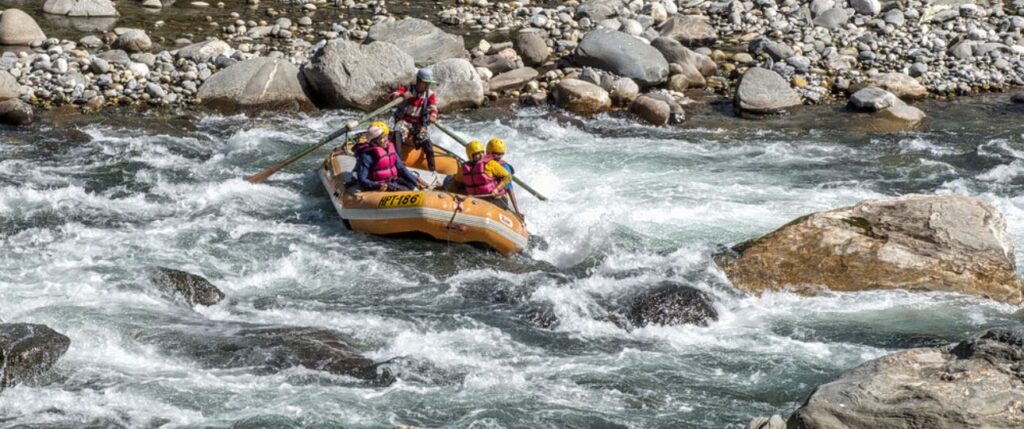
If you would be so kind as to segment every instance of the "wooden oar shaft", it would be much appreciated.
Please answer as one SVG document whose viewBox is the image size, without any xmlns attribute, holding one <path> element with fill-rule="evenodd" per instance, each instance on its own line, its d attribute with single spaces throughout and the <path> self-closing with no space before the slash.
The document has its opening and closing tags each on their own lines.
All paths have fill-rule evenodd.
<svg viewBox="0 0 1024 429">
<path fill-rule="evenodd" d="M 544 196 L 514 175 L 513 174 L 512 180 L 521 187 L 542 201 L 548 201 L 548 199 Z M 433 125 L 463 146 L 468 146 L 468 143 L 456 134 L 443 125 L 435 121 Z"/>
<path fill-rule="evenodd" d="M 392 108 L 404 101 L 401 97 L 396 99 L 371 112 L 366 114 L 353 124 L 351 121 L 341 128 L 320 139 L 315 143 L 297 152 L 286 159 L 258 173 L 246 178 L 250 183 L 261 183 L 272 175 L 305 156 L 333 140 L 350 131 L 354 128 L 366 122 L 387 110 Z"/>
</svg>

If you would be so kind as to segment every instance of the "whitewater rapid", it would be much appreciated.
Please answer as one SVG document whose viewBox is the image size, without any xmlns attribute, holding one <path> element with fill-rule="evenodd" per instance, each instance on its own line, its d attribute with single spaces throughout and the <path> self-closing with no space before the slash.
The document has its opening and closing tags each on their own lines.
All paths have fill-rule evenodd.
<svg viewBox="0 0 1024 429">
<path fill-rule="evenodd" d="M 686 128 L 659 129 L 608 115 L 585 121 L 527 108 L 505 118 L 480 114 L 447 120 L 463 136 L 505 138 L 518 174 L 551 200 L 548 204 L 520 194 L 533 239 L 527 252 L 509 259 L 465 246 L 364 236 L 344 229 L 311 170 L 320 161 L 315 155 L 258 186 L 240 179 L 300 148 L 352 117 L 346 113 L 254 119 L 235 117 L 104 119 L 5 133 L 0 150 L 0 320 L 46 324 L 72 338 L 70 350 L 44 379 L 0 393 L 0 427 L 391 427 L 402 423 L 430 427 L 740 427 L 756 415 L 790 413 L 817 385 L 862 362 L 902 348 L 947 343 L 988 327 L 1021 322 L 1017 307 L 957 295 L 880 292 L 802 297 L 780 292 L 752 298 L 733 289 L 710 257 L 724 246 L 763 234 L 801 215 L 885 195 L 958 192 L 981 197 L 1001 209 L 1017 246 L 1024 242 L 1024 134 L 1011 121 L 961 120 L 969 104 L 933 115 L 931 131 L 876 135 L 845 127 L 842 114 L 798 125 L 694 117 Z M 238 369 L 210 369 L 170 348 L 171 338 L 238 323 L 323 327 L 340 333 L 377 362 L 402 357 L 390 366 L 395 382 L 376 384 L 297 367 L 269 375 Z M 721 319 L 706 326 L 649 327 L 626 332 L 604 317 L 640 292 L 670 279 L 696 287 L 713 296 Z M 163 296 L 144 273 L 157 265 L 203 274 L 228 296 L 218 305 L 193 310 Z M 560 322 L 549 330 L 529 323 L 528 313 L 548 309 Z M 457 144 L 435 132 L 437 142 L 455 151 Z"/>
</svg>

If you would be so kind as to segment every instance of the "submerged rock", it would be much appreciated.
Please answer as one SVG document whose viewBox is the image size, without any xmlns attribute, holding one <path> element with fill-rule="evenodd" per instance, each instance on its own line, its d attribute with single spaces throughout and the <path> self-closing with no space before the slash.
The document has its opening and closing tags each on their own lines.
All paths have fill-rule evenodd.
<svg viewBox="0 0 1024 429">
<path fill-rule="evenodd" d="M 417 67 L 421 67 L 436 63 L 449 58 L 464 58 L 468 57 L 462 37 L 447 33 L 425 20 L 413 18 L 409 18 L 392 22 L 385 21 L 371 26 L 365 39 L 365 43 L 380 42 L 390 42 L 412 56 Z"/>
<path fill-rule="evenodd" d="M 836 380 L 818 387 L 788 421 L 788 428 L 795 429 L 868 428 L 874 429 L 921 428 L 949 429 L 974 427 L 1005 428 L 1024 428 L 1024 413 L 1020 413 L 1020 404 L 1024 402 L 1024 380 L 1021 376 L 1021 369 L 1024 365 L 1024 327 L 995 328 L 958 344 L 941 347 L 911 349 L 869 361 L 845 373 Z"/>
<path fill-rule="evenodd" d="M 979 199 L 960 195 L 907 195 L 902 197 L 867 200 L 856 205 L 804 216 L 763 237 L 736 245 L 731 256 L 719 255 L 718 261 L 732 283 L 742 289 L 753 292 L 788 289 L 803 293 L 812 293 L 824 289 L 839 291 L 856 291 L 893 289 L 953 292 L 984 297 L 1015 304 L 1022 301 L 1022 285 L 1016 274 L 1013 242 L 1007 234 L 1004 217 L 993 206 Z"/>
<path fill-rule="evenodd" d="M 33 109 L 31 105 L 17 98 L 13 98 L 0 102 L 0 123 L 19 126 L 31 124 L 35 118 Z"/>
<path fill-rule="evenodd" d="M 925 98 L 928 94 L 928 89 L 916 79 L 904 73 L 893 72 L 891 73 L 881 73 L 866 80 L 865 84 L 869 86 L 875 86 L 890 92 L 899 98 L 906 100 Z"/>
<path fill-rule="evenodd" d="M 11 323 L 0 323 L 0 389 L 29 381 L 48 370 L 67 350 L 70 344 L 70 339 L 46 326 L 39 324 Z"/>
<path fill-rule="evenodd" d="M 207 368 L 250 368 L 259 373 L 271 373 L 294 367 L 300 367 L 366 379 L 377 378 L 376 367 L 373 361 L 363 356 L 342 337 L 330 330 L 310 327 L 266 326 L 248 326 L 242 325 L 225 329 L 191 329 L 186 332 L 163 332 L 159 341 L 173 353 L 190 356 Z"/>
<path fill-rule="evenodd" d="M 629 308 L 627 316 L 629 321 L 636 327 L 655 325 L 669 326 L 681 324 L 693 324 L 705 326 L 711 321 L 717 320 L 718 314 L 709 296 L 703 292 L 695 288 L 672 282 L 666 282 L 652 289 L 645 292 L 635 298 Z"/>
<path fill-rule="evenodd" d="M 200 276 L 183 271 L 161 267 L 157 267 L 152 276 L 154 282 L 165 290 L 182 297 L 190 306 L 201 305 L 207 306 L 219 303 L 225 297 L 224 293 L 206 279 Z"/>
<path fill-rule="evenodd" d="M 268 57 L 258 57 L 237 63 L 214 74 L 204 82 L 198 90 L 198 94 L 204 105 L 217 109 L 226 114 L 263 112 L 316 111 L 315 107 L 304 91 L 299 69 L 287 60 Z"/>
<path fill-rule="evenodd" d="M 362 45 L 344 40 L 332 40 L 314 54 L 308 63 L 303 66 L 302 71 L 309 84 L 315 91 L 317 102 L 323 106 L 332 108 L 351 107 L 369 111 L 386 102 L 389 93 L 400 86 L 411 83 L 414 79 L 416 71 L 413 58 L 391 43 L 377 42 Z"/>
</svg>

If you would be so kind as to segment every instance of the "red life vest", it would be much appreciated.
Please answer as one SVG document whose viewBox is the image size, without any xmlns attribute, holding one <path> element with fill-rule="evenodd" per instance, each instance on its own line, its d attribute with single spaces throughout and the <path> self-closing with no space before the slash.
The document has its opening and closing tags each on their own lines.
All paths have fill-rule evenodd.
<svg viewBox="0 0 1024 429">
<path fill-rule="evenodd" d="M 397 180 L 399 175 L 397 167 L 398 158 L 394 144 L 388 141 L 387 151 L 376 144 L 367 149 L 373 158 L 373 163 L 369 175 L 370 180 L 380 183 L 387 183 Z"/>
<path fill-rule="evenodd" d="M 463 181 L 468 195 L 486 195 L 491 193 L 496 189 L 499 182 L 494 178 L 486 174 L 486 164 L 492 160 L 492 156 L 485 156 L 479 162 L 473 163 L 464 163 L 462 167 Z"/>
</svg>

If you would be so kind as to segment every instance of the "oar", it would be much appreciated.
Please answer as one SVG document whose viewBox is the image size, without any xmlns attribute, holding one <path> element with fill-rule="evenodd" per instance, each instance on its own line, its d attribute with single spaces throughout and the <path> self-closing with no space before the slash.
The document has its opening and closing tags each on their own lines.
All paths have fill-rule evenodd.
<svg viewBox="0 0 1024 429">
<path fill-rule="evenodd" d="M 387 110 L 393 108 L 405 100 L 400 97 L 365 115 L 357 121 L 350 121 L 343 127 L 322 138 L 315 143 L 295 153 L 288 158 L 258 173 L 246 178 L 249 183 L 260 183 L 268 178 L 272 175 L 331 141 L 348 132 Z"/>
<path fill-rule="evenodd" d="M 517 184 L 530 193 L 542 201 L 548 201 L 548 199 L 515 176 L 514 174 L 511 179 Z M 438 122 L 433 122 L 433 124 L 440 130 L 455 140 L 464 147 L 469 145 L 467 142 L 450 130 Z"/>
</svg>

